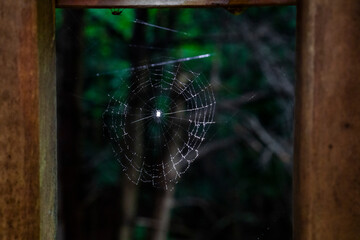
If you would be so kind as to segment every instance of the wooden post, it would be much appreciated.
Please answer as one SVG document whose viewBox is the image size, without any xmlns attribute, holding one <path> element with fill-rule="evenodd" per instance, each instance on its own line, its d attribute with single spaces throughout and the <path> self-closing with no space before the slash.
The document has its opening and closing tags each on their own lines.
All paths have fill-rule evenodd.
<svg viewBox="0 0 360 240">
<path fill-rule="evenodd" d="M 360 39 L 360 0 L 344 0 L 301 0 L 298 6 L 298 69 L 296 96 L 295 151 L 294 178 L 294 240 L 353 240 L 360 239 Z"/>
<path fill-rule="evenodd" d="M 54 31 L 54 2 L 50 0 L 1 0 L 0 5 L 0 153 L 0 239 L 55 239 L 56 219 L 56 114 Z"/>
<path fill-rule="evenodd" d="M 296 2 L 296 0 L 56 0 L 57 7 L 80 8 L 88 7 L 92 8 L 150 8 L 189 7 L 226 7 L 249 6 L 263 6 L 286 5 L 294 5 Z"/>
</svg>

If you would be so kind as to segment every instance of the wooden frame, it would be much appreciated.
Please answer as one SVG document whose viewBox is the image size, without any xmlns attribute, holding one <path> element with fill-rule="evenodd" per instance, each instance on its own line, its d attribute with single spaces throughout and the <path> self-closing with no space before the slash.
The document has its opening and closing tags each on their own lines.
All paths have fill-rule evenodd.
<svg viewBox="0 0 360 240">
<path fill-rule="evenodd" d="M 298 7 L 297 58 L 298 63 L 297 70 L 295 119 L 294 186 L 294 240 L 317 239 L 326 240 L 331 239 L 354 240 L 360 238 L 360 99 L 360 47 L 359 43 L 360 31 L 360 2 L 356 0 L 343 1 L 339 0 L 330 1 L 324 0 L 302 0 Z"/>
<path fill-rule="evenodd" d="M 214 7 L 225 7 L 248 6 L 254 6 L 287 5 L 296 5 L 296 0 L 119 0 L 56 0 L 57 7 L 61 8 L 68 7 L 85 8 L 83 7 L 94 8 L 144 8 L 175 7 L 207 7 L 205 8 Z"/>
<path fill-rule="evenodd" d="M 19 0 L 0 1 L 0 64 L 3 68 L 0 72 L 0 239 L 55 239 L 56 233 L 56 111 L 55 52 L 54 26 L 55 22 L 55 5 L 53 1 Z"/>
<path fill-rule="evenodd" d="M 358 80 L 360 73 L 360 46 L 358 42 L 360 38 L 360 2 L 356 0 L 300 0 L 298 4 L 298 60 L 296 94 L 295 148 L 294 171 L 294 240 L 357 239 L 360 235 L 360 179 L 360 84 Z M 0 0 L 0 64 L 3 68 L 0 74 L 0 239 L 55 239 L 56 231 L 56 115 L 54 31 L 55 2 L 51 0 Z M 211 7 L 277 5 L 295 4 L 295 0 L 117 0 L 57 0 L 57 7 Z"/>
</svg>

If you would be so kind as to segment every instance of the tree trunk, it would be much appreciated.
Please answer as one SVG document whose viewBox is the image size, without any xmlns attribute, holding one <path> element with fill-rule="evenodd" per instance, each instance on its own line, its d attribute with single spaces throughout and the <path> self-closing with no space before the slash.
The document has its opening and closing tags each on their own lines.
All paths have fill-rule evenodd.
<svg viewBox="0 0 360 240">
<path fill-rule="evenodd" d="M 137 204 L 137 198 L 138 186 L 131 182 L 123 173 L 120 186 L 121 196 L 120 203 L 121 219 L 119 229 L 119 240 L 127 240 L 132 239 L 133 227 L 136 214 Z M 144 127 L 142 122 L 138 123 L 132 124 L 131 123 L 132 129 L 129 130 L 132 131 L 132 136 L 135 136 L 136 142 L 131 148 L 136 152 L 138 156 L 142 155 L 144 138 L 142 128 Z M 145 45 L 146 40 L 145 35 L 145 25 L 135 24 L 134 27 L 133 34 L 131 42 L 134 45 Z M 136 66 L 147 58 L 147 53 L 139 50 L 135 53 L 130 55 L 130 59 L 132 66 Z M 136 9 L 136 18 L 141 20 L 146 21 L 148 17 L 148 11 L 145 9 Z M 138 109 L 141 102 L 129 102 L 128 104 L 130 108 Z M 135 171 L 133 168 L 129 167 L 128 172 L 129 176 L 134 173 L 130 171 Z M 138 161 L 138 159 L 134 159 L 134 161 Z"/>
<path fill-rule="evenodd" d="M 153 214 L 152 218 L 153 218 L 155 225 L 154 223 L 153 229 L 151 229 L 148 240 L 166 240 L 170 221 L 170 214 L 173 203 L 173 201 L 174 191 L 164 190 L 158 190 L 157 189 L 155 197 L 156 196 Z"/>
</svg>

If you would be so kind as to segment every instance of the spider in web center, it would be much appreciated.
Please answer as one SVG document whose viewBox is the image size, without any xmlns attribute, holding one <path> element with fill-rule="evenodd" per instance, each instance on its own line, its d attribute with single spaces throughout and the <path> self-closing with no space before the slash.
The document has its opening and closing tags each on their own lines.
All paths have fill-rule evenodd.
<svg viewBox="0 0 360 240">
<path fill-rule="evenodd" d="M 162 114 L 160 110 L 156 110 L 155 115 L 156 118 L 160 118 Z"/>
</svg>

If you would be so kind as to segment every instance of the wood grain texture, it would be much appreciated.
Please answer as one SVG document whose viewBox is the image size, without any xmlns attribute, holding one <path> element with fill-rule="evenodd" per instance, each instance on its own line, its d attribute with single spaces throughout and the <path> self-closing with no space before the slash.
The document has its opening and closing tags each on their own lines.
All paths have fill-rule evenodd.
<svg viewBox="0 0 360 240">
<path fill-rule="evenodd" d="M 0 2 L 0 65 L 2 69 L 0 73 L 0 191 L 0 239 L 55 239 L 56 216 L 55 211 L 56 181 L 56 156 L 55 99 L 54 22 L 54 3 L 49 0 L 43 1 L 29 0 L 9 0 Z"/>
<path fill-rule="evenodd" d="M 73 7 L 80 8 L 143 8 L 149 8 L 172 7 L 225 7 L 248 6 L 259 6 L 282 5 L 292 5 L 296 4 L 296 0 L 56 0 L 56 7 L 61 8 Z"/>
<path fill-rule="evenodd" d="M 40 148 L 40 239 L 45 240 L 51 240 L 56 238 L 57 220 L 57 143 L 57 133 L 56 114 L 57 110 L 56 97 L 56 66 L 55 43 L 55 0 L 37 0 L 37 28 L 38 26 L 37 36 L 38 42 L 37 47 L 38 51 L 39 91 L 39 98 Z"/>
<path fill-rule="evenodd" d="M 295 148 L 294 171 L 294 240 L 354 240 L 359 239 L 360 233 L 360 83 L 360 43 L 360 1 L 356 0 L 345 1 L 341 0 L 304 0 L 298 3 L 298 70 L 296 94 Z"/>
</svg>

